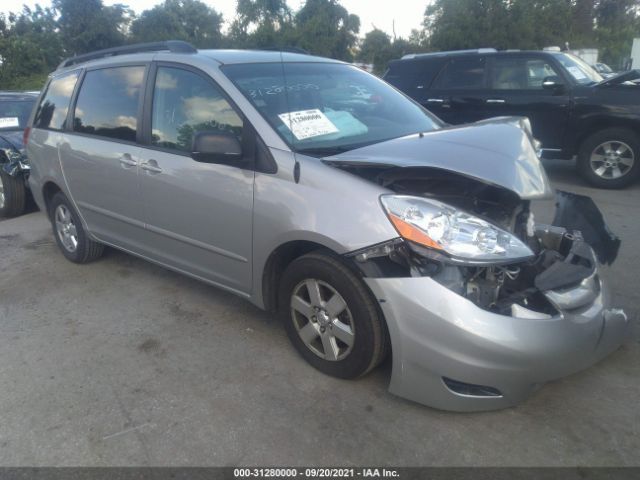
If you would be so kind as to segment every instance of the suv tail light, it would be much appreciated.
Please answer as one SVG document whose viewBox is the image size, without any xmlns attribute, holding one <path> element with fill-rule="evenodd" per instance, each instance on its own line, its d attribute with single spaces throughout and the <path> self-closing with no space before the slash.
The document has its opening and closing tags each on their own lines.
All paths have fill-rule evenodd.
<svg viewBox="0 0 640 480">
<path fill-rule="evenodd" d="M 23 133 L 23 146 L 26 148 L 29 137 L 31 131 L 31 127 L 26 127 Z"/>
</svg>

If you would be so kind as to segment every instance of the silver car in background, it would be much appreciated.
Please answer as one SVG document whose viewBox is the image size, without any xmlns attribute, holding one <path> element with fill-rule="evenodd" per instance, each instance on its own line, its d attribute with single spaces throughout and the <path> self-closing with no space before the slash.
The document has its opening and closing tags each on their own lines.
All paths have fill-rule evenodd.
<svg viewBox="0 0 640 480">
<path fill-rule="evenodd" d="M 31 119 L 27 150 L 32 169 L 29 181 L 35 200 L 51 220 L 55 238 L 64 256 L 77 264 L 97 259 L 107 244 L 242 296 L 261 308 L 280 313 L 292 344 L 308 362 L 323 373 L 346 379 L 365 375 L 392 354 L 391 393 L 437 408 L 461 411 L 498 409 L 519 403 L 543 383 L 587 367 L 619 347 L 628 323 L 624 312 L 610 307 L 608 291 L 598 273 L 598 258 L 581 233 L 570 226 L 534 224 L 529 202 L 553 195 L 525 118 L 500 118 L 453 129 L 384 82 L 352 66 L 324 58 L 286 52 L 198 50 L 180 41 L 118 48 L 68 59 L 52 74 Z M 600 260 L 611 261 L 614 256 L 603 252 Z M 569 195 L 568 205 L 581 203 Z"/>
</svg>

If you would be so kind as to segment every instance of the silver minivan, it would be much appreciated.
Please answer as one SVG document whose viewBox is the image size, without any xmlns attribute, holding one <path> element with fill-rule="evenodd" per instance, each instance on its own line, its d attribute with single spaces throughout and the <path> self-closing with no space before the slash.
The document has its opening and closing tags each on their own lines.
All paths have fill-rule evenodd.
<svg viewBox="0 0 640 480">
<path fill-rule="evenodd" d="M 38 206 L 50 217 L 56 242 L 67 259 L 81 264 L 97 259 L 108 245 L 238 294 L 262 308 L 280 313 L 292 344 L 314 368 L 339 378 L 356 378 L 374 369 L 389 353 L 392 358 L 390 392 L 436 408 L 461 411 L 495 409 L 517 404 L 546 382 L 588 367 L 620 346 L 628 323 L 625 313 L 611 307 L 608 292 L 598 272 L 598 261 L 610 261 L 612 255 L 591 248 L 587 238 L 571 223 L 582 216 L 565 210 L 566 225 L 535 225 L 530 201 L 553 196 L 526 118 L 500 118 L 454 128 L 447 125 L 383 81 L 351 65 L 296 52 L 197 50 L 188 44 L 174 41 L 123 47 L 70 58 L 52 73 L 29 123 L 27 154 L 31 163 L 30 186 Z M 566 194 L 564 206 L 585 205 Z"/>
</svg>

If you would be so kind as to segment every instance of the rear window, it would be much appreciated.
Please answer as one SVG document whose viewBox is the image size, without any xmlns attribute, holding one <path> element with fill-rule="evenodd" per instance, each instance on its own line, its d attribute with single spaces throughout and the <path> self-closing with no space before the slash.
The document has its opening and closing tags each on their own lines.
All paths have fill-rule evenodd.
<svg viewBox="0 0 640 480">
<path fill-rule="evenodd" d="M 485 87 L 486 65 L 486 57 L 472 56 L 474 57 L 453 58 L 447 65 L 437 79 L 437 87 L 444 89 L 481 89 Z"/>
<path fill-rule="evenodd" d="M 407 60 L 399 60 L 391 63 L 388 71 L 384 78 L 385 80 L 403 91 L 415 88 L 421 86 L 425 88 L 429 87 L 441 69 L 444 63 L 444 59 L 434 59 L 427 60 L 423 59 Z"/>
<path fill-rule="evenodd" d="M 73 129 L 77 132 L 96 135 L 121 140 L 135 142 L 138 128 L 138 109 L 145 66 L 125 66 L 88 71 L 85 76 L 79 92 L 74 114 Z"/>
<path fill-rule="evenodd" d="M 25 128 L 35 100 L 16 100 L 0 101 L 0 130 L 21 129 Z"/>
<path fill-rule="evenodd" d="M 79 71 L 73 71 L 60 76 L 56 77 L 51 80 L 39 105 L 34 120 L 34 127 L 56 130 L 64 129 L 69 107 L 70 100 L 79 75 Z"/>
</svg>

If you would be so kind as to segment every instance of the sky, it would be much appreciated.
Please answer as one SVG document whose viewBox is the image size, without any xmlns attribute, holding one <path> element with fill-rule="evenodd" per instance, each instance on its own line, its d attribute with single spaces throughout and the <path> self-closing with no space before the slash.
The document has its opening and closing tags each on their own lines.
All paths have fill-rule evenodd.
<svg viewBox="0 0 640 480">
<path fill-rule="evenodd" d="M 351 13 L 358 15 L 361 21 L 361 36 L 376 27 L 392 35 L 395 20 L 395 32 L 397 36 L 408 37 L 412 29 L 420 27 L 428 0 L 340 0 L 341 4 Z M 207 4 L 215 8 L 218 12 L 222 13 L 226 22 L 233 19 L 237 0 L 202 0 Z M 0 11 L 7 12 L 12 11 L 16 12 L 21 11 L 23 3 L 31 7 L 37 3 L 43 6 L 50 6 L 50 0 L 1 0 Z M 160 0 L 103 0 L 104 4 L 109 5 L 116 3 L 128 4 L 137 14 L 160 2 Z M 295 11 L 303 4 L 305 0 L 288 0 L 289 6 Z"/>
</svg>

